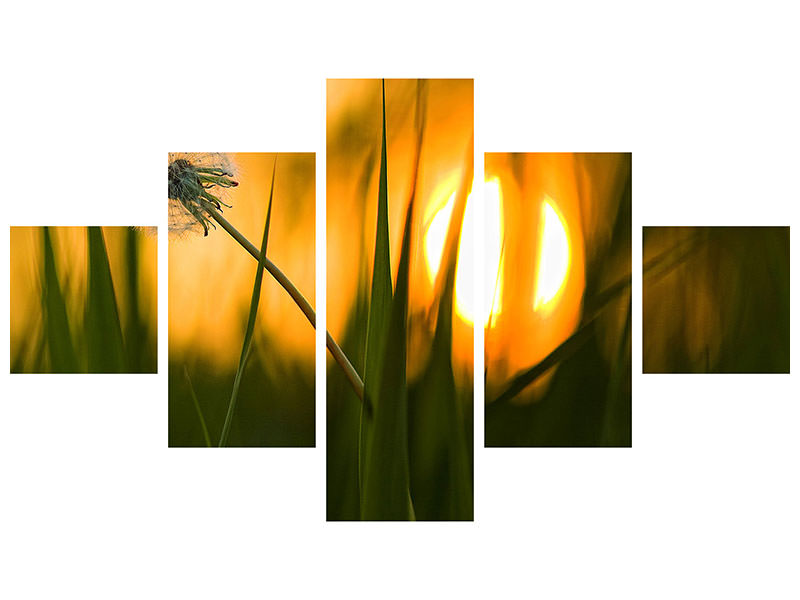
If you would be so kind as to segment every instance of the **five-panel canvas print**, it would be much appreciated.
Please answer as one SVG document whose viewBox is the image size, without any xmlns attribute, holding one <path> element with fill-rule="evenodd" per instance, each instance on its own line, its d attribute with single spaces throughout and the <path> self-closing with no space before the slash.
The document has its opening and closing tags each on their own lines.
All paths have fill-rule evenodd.
<svg viewBox="0 0 800 600">
<path fill-rule="evenodd" d="M 324 198 L 317 197 L 316 153 L 168 152 L 166 226 L 12 226 L 10 233 L 10 373 L 157 373 L 158 334 L 167 336 L 168 447 L 315 447 L 316 409 L 324 409 L 327 520 L 472 521 L 474 492 L 475 410 L 483 410 L 483 447 L 632 447 L 633 362 L 632 331 L 640 314 L 642 374 L 789 373 L 789 227 L 681 226 L 655 223 L 633 230 L 633 157 L 631 152 L 522 152 L 475 148 L 474 83 L 471 79 L 330 79 L 326 84 Z M 157 236 L 168 236 L 168 290 L 157 287 Z M 633 240 L 641 240 L 641 311 L 633 311 Z M 315 339 L 326 340 L 324 381 L 316 381 Z M 168 296 L 167 333 L 158 331 L 158 293 Z M 316 255 L 325 251 L 325 290 L 316 290 Z M 315 239 L 317 210 L 325 211 L 325 240 Z M 475 372 L 475 339 L 482 340 L 483 366 Z M 325 319 L 317 314 L 319 294 L 324 294 Z M 483 157 L 483 173 L 474 164 L 476 149 Z M 324 406 L 316 406 L 316 389 L 324 390 Z M 484 407 L 474 406 L 478 388 Z"/>
</svg>

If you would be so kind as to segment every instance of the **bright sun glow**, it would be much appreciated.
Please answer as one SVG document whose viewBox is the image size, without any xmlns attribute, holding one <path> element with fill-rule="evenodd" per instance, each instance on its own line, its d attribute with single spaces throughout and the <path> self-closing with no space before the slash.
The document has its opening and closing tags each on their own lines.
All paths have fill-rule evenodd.
<svg viewBox="0 0 800 600">
<path fill-rule="evenodd" d="M 446 204 L 434 214 L 427 227 L 424 239 L 424 253 L 429 279 L 434 281 L 439 268 L 446 239 L 448 226 L 453 209 L 456 192 L 452 192 Z"/>
<path fill-rule="evenodd" d="M 485 184 L 484 222 L 486 231 L 484 296 L 483 301 L 483 318 L 485 327 L 493 324 L 493 319 L 502 311 L 502 250 L 503 236 L 502 193 L 498 179 L 493 179 Z M 460 238 L 456 271 L 455 294 L 455 310 L 461 319 L 471 324 L 474 320 L 476 309 L 473 290 L 475 206 L 472 192 L 467 199 Z M 439 269 L 447 233 L 448 226 L 455 202 L 455 192 L 452 192 L 447 202 L 434 215 L 428 223 L 424 238 L 424 253 L 429 279 L 434 282 Z"/>
<path fill-rule="evenodd" d="M 534 301 L 533 306 L 534 310 L 549 310 L 563 288 L 569 271 L 570 259 L 569 239 L 565 222 L 550 196 L 545 196 L 542 205 L 540 221 L 539 252 Z"/>
</svg>

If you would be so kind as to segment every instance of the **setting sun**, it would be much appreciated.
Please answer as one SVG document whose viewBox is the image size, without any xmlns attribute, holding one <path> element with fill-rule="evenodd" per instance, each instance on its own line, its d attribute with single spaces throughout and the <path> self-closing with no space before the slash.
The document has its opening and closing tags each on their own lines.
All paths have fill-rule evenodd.
<svg viewBox="0 0 800 600">
<path fill-rule="evenodd" d="M 546 315 L 553 309 L 564 288 L 568 278 L 571 259 L 569 232 L 565 220 L 553 199 L 546 194 L 541 205 L 539 221 L 538 250 L 536 260 L 534 296 L 532 302 L 533 310 Z M 503 308 L 503 241 L 504 235 L 502 191 L 498 178 L 493 178 L 485 183 L 484 221 L 486 234 L 484 295 L 482 310 L 484 326 L 491 327 Z M 455 292 L 455 308 L 458 315 L 463 321 L 472 324 L 476 310 L 473 291 L 475 203 L 471 192 L 467 198 L 459 245 Z M 455 190 L 446 202 L 434 213 L 427 226 L 424 239 L 424 253 L 428 276 L 431 282 L 435 281 L 439 268 L 448 228 L 455 201 Z"/>
<path fill-rule="evenodd" d="M 485 201 L 483 218 L 487 237 L 485 251 L 485 286 L 482 307 L 484 326 L 491 326 L 494 318 L 502 311 L 502 279 L 501 275 L 503 234 L 502 195 L 499 180 L 495 178 L 485 183 Z M 467 198 L 459 243 L 455 288 L 455 313 L 464 321 L 472 325 L 477 309 L 473 291 L 475 204 L 472 192 Z M 435 281 L 440 264 L 448 227 L 455 201 L 455 191 L 453 191 L 444 205 L 436 211 L 428 223 L 424 239 L 424 253 L 428 276 L 431 282 Z"/>
<path fill-rule="evenodd" d="M 533 307 L 535 311 L 547 311 L 551 309 L 564 286 L 569 272 L 570 254 L 569 237 L 564 219 L 550 196 L 545 196 L 542 205 L 540 221 L 539 252 L 537 262 L 537 271 L 535 293 Z"/>
</svg>

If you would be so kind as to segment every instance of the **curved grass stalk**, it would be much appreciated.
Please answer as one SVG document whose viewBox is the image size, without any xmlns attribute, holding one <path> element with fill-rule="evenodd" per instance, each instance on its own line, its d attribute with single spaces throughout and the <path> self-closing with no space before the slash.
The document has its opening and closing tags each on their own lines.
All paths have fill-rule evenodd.
<svg viewBox="0 0 800 600">
<path fill-rule="evenodd" d="M 586 317 L 581 327 L 537 364 L 527 369 L 510 380 L 504 391 L 494 400 L 486 404 L 488 408 L 493 408 L 512 399 L 552 367 L 571 355 L 589 338 L 593 324 L 601 311 L 631 286 L 631 275 L 626 275 L 614 284 L 597 294 L 596 298 L 587 303 L 585 310 Z M 643 264 L 643 276 L 660 277 L 677 267 L 689 258 L 705 241 L 697 235 L 676 244 Z"/>
<path fill-rule="evenodd" d="M 264 268 L 285 290 L 300 309 L 314 328 L 316 328 L 316 318 L 314 310 L 302 294 L 291 281 L 269 258 L 264 257 Z M 364 394 L 364 385 L 360 377 L 340 347 L 326 330 L 326 344 L 331 354 L 344 373 L 359 399 L 363 402 Z M 212 206 L 206 204 L 205 208 L 220 226 L 255 259 L 259 261 L 259 250 Z"/>
</svg>

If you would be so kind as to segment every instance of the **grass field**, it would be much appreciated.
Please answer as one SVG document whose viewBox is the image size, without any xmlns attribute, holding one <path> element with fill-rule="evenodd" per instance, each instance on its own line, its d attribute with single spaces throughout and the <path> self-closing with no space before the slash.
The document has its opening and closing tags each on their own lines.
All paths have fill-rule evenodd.
<svg viewBox="0 0 800 600">
<path fill-rule="evenodd" d="M 328 326 L 363 378 L 366 392 L 361 400 L 332 360 L 328 364 L 327 399 L 327 515 L 329 520 L 472 520 L 472 326 L 456 314 L 454 301 L 462 218 L 472 186 L 472 80 L 329 80 L 328 85 L 327 158 Z"/>
<path fill-rule="evenodd" d="M 648 373 L 789 373 L 789 340 L 790 304 L 789 279 L 789 256 L 790 236 L 788 227 L 644 227 L 643 236 L 643 372 Z M 647 268 L 659 255 L 672 253 L 669 264 L 653 268 Z"/>
<path fill-rule="evenodd" d="M 157 367 L 156 234 L 131 227 L 11 227 L 11 373 L 156 373 Z"/>
</svg>

